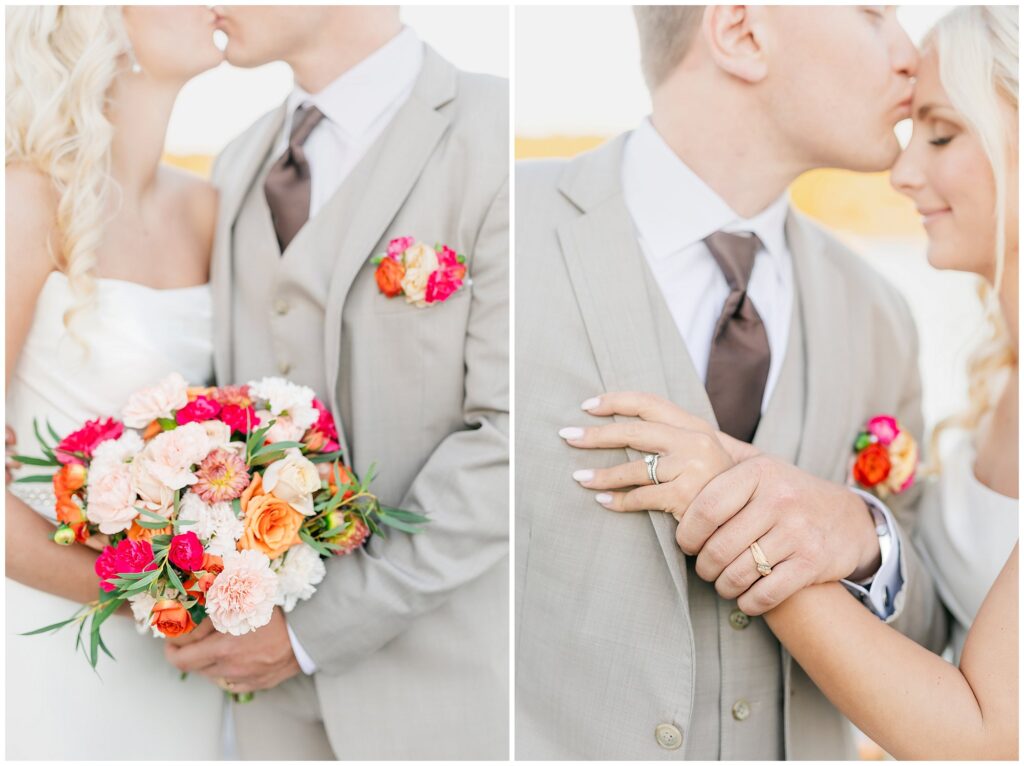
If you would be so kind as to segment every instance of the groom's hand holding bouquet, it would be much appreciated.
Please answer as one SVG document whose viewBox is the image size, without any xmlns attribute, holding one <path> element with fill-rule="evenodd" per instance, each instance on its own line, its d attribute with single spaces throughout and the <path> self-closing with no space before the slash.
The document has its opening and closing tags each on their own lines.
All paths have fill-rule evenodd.
<svg viewBox="0 0 1024 766">
<path fill-rule="evenodd" d="M 101 651 L 110 655 L 101 636 L 101 624 L 127 602 L 140 630 L 182 644 L 188 636 L 211 634 L 250 635 L 246 652 L 258 645 L 256 664 L 281 666 L 280 658 L 262 648 L 284 629 L 283 614 L 312 595 L 326 574 L 323 558 L 351 553 L 384 526 L 415 534 L 426 519 L 421 515 L 381 505 L 369 489 L 372 475 L 360 482 L 342 462 L 332 417 L 310 389 L 271 377 L 242 386 L 191 388 L 176 374 L 130 397 L 121 420 L 97 419 L 62 439 L 51 428 L 49 441 L 36 429 L 44 458 L 17 457 L 24 464 L 58 468 L 55 474 L 26 477 L 18 481 L 53 483 L 58 524 L 52 539 L 60 544 L 105 542 L 95 564 L 100 597 L 67 620 L 32 632 L 41 633 L 78 623 L 78 642 L 94 668 Z M 249 672 L 244 687 L 221 683 L 228 691 L 243 693 L 280 682 L 274 673 Z M 230 670 L 231 657 L 222 653 L 216 658 Z M 193 668 L 209 673 L 209 663 Z"/>
</svg>

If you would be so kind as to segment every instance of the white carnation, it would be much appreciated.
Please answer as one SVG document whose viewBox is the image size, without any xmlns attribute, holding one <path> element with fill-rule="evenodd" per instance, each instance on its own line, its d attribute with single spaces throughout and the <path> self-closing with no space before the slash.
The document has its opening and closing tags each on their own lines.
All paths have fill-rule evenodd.
<svg viewBox="0 0 1024 766">
<path fill-rule="evenodd" d="M 293 424 L 304 431 L 317 422 L 320 414 L 312 404 L 316 394 L 312 389 L 295 384 L 283 378 L 270 377 L 249 383 L 251 396 L 267 403 L 267 408 L 275 416 L 285 414 L 289 416 Z"/>
<path fill-rule="evenodd" d="M 319 554 L 307 545 L 298 545 L 290 549 L 286 554 L 271 564 L 277 574 L 278 588 L 275 603 L 282 606 L 285 612 L 290 612 L 299 600 L 307 600 L 315 593 L 316 587 L 326 576 L 326 567 Z"/>
<path fill-rule="evenodd" d="M 155 627 L 151 625 L 151 616 L 152 610 L 157 600 L 146 591 L 132 596 L 128 599 L 136 625 L 136 629 L 141 634 L 145 634 L 148 630 L 153 635 L 159 637 L 164 637 Z"/>
<path fill-rule="evenodd" d="M 236 549 L 236 541 L 242 536 L 244 529 L 242 521 L 235 516 L 230 503 L 222 502 L 209 505 L 193 492 L 187 492 L 180 501 L 178 519 L 197 522 L 183 527 L 181 531 L 193 531 L 199 538 L 208 553 L 222 557 L 227 553 Z"/>
<path fill-rule="evenodd" d="M 125 430 L 118 439 L 101 442 L 95 449 L 89 467 L 90 479 L 113 471 L 123 464 L 131 463 L 133 459 L 144 447 L 144 442 L 138 433 L 133 430 Z"/>
<path fill-rule="evenodd" d="M 187 405 L 188 401 L 187 389 L 189 385 L 179 373 L 172 373 L 162 380 L 155 386 L 137 392 L 131 395 L 122 412 L 122 421 L 130 428 L 145 428 L 153 420 L 172 417 L 175 411 Z"/>
</svg>

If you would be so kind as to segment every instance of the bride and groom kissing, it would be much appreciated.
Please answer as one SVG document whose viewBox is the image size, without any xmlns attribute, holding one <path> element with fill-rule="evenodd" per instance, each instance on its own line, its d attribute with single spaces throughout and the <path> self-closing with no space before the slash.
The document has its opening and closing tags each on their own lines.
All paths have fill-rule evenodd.
<svg viewBox="0 0 1024 766">
<path fill-rule="evenodd" d="M 24 452 L 37 417 L 64 431 L 90 418 L 119 412 L 129 394 L 176 370 L 194 384 L 231 384 L 278 375 L 312 388 L 334 416 L 346 462 L 361 473 L 374 461 L 381 467 L 375 491 L 388 502 L 430 515 L 430 534 L 374 540 L 359 554 L 331 561 L 317 595 L 255 632 L 236 637 L 199 628 L 178 640 L 154 641 L 137 637 L 129 619 L 111 619 L 104 631 L 116 661 L 100 666 L 101 681 L 63 645 L 11 636 L 7 642 L 8 758 L 168 758 L 163 711 L 186 712 L 188 732 L 174 741 L 175 759 L 214 759 L 222 754 L 223 689 L 258 692 L 251 703 L 232 706 L 235 746 L 243 759 L 505 758 L 507 749 L 507 637 L 508 294 L 507 87 L 500 79 L 460 72 L 400 22 L 397 9 L 385 7 L 51 7 L 7 9 L 7 418 Z M 160 164 L 167 122 L 182 85 L 224 60 L 247 68 L 282 59 L 294 69 L 295 85 L 287 100 L 234 140 L 216 159 L 211 185 Z M 51 544 L 53 496 L 33 485 L 7 485 L 7 621 L 12 633 L 28 630 L 96 597 L 95 550 Z M 437 285 L 427 278 L 450 248 L 466 257 L 458 279 Z M 404 279 L 388 278 L 373 258 L 392 249 L 407 260 Z M 39 710 L 71 710 L 58 734 Z M 212 42 L 215 28 L 228 37 L 223 54 Z"/>
<path fill-rule="evenodd" d="M 1017 759 L 1017 589 L 1018 21 L 1015 7 L 961 7 L 940 20 L 917 51 L 888 7 L 644 6 L 634 8 L 653 115 L 633 131 L 573 160 L 521 163 L 517 169 L 517 301 L 516 558 L 516 756 L 525 759 L 836 759 L 856 757 L 850 721 L 897 758 Z M 904 298 L 834 237 L 792 209 L 785 190 L 800 173 L 821 166 L 890 174 L 895 189 L 911 198 L 923 217 L 931 266 L 977 274 L 990 326 L 969 366 L 970 407 L 936 427 L 927 464 L 938 476 L 901 474 L 890 492 L 866 493 L 848 484 L 859 433 L 883 453 L 902 429 L 902 449 L 910 458 L 923 430 L 917 332 Z M 910 116 L 913 137 L 902 153 L 892 128 Z M 955 665 L 938 656 L 950 644 Z"/>
</svg>

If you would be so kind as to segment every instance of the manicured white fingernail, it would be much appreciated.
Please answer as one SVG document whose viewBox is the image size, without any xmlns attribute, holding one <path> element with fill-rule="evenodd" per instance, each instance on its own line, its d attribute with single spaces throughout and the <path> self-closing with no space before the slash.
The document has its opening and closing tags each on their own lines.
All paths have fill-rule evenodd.
<svg viewBox="0 0 1024 766">
<path fill-rule="evenodd" d="M 589 411 L 599 406 L 600 402 L 600 397 L 593 397 L 584 401 L 581 405 L 582 410 Z"/>
<path fill-rule="evenodd" d="M 567 427 L 561 429 L 558 433 L 560 437 L 569 440 L 582 438 L 584 432 L 582 428 L 576 427 Z"/>
<path fill-rule="evenodd" d="M 594 471 L 587 469 L 576 470 L 572 475 L 573 479 L 579 482 L 584 482 L 591 481 L 594 477 Z"/>
<path fill-rule="evenodd" d="M 600 504 L 605 506 L 609 505 L 612 501 L 612 495 L 608 493 L 600 493 L 595 496 L 595 500 Z"/>
</svg>

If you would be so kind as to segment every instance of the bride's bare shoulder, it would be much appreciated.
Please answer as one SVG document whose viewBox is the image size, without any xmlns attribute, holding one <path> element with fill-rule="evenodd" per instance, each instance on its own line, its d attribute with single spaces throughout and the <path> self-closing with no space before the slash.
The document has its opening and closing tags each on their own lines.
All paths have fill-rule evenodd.
<svg viewBox="0 0 1024 766">
<path fill-rule="evenodd" d="M 190 234 L 203 253 L 208 254 L 212 245 L 216 225 L 219 200 L 219 194 L 216 188 L 207 180 L 189 171 L 164 165 L 161 169 L 164 183 L 169 193 L 169 201 L 181 215 L 179 220 L 185 220 L 191 229 Z"/>
<path fill-rule="evenodd" d="M 5 238 L 8 272 L 13 268 L 19 270 L 52 271 L 57 245 L 57 212 L 60 199 L 59 193 L 50 176 L 26 162 L 12 162 L 5 165 L 5 214 L 6 228 Z"/>
</svg>

